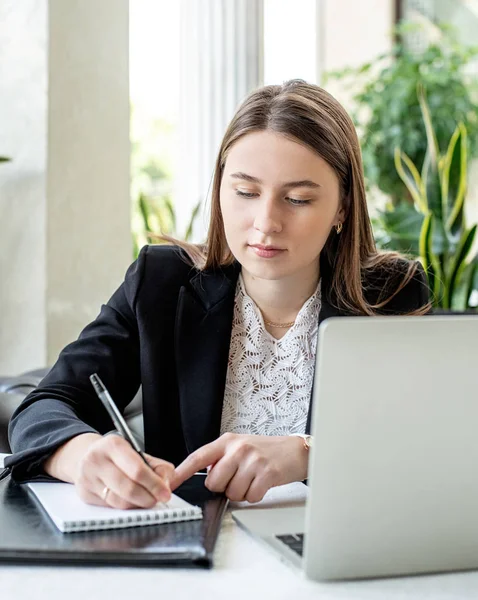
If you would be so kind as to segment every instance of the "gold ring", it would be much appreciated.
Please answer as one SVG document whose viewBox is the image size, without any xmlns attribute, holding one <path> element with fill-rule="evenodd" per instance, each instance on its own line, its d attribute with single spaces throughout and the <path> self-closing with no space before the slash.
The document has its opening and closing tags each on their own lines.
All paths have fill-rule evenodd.
<svg viewBox="0 0 478 600">
<path fill-rule="evenodd" d="M 107 503 L 107 496 L 110 490 L 109 489 L 107 486 L 105 486 L 102 493 L 102 497 L 105 503 L 106 501 Z"/>
</svg>

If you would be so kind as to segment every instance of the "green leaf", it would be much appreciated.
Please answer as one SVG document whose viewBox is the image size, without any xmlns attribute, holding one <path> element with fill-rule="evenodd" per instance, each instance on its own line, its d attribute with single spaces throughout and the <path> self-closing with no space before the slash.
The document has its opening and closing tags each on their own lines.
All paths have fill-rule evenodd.
<svg viewBox="0 0 478 600">
<path fill-rule="evenodd" d="M 172 232 L 176 232 L 176 215 L 174 206 L 170 198 L 169 197 L 165 197 L 165 207 L 170 219 Z"/>
<path fill-rule="evenodd" d="M 201 203 L 201 199 L 194 207 L 191 214 L 188 226 L 187 227 L 185 235 L 185 241 L 189 241 L 192 235 L 193 231 L 194 224 L 199 213 L 201 207 L 202 201 Z"/>
<path fill-rule="evenodd" d="M 437 219 L 441 221 L 443 217 L 442 206 L 442 190 L 439 170 L 438 169 L 438 162 L 433 162 L 431 152 L 427 151 L 424 163 L 422 183 L 422 195 L 425 199 L 424 204 L 426 203 L 427 209 L 434 214 Z"/>
<path fill-rule="evenodd" d="M 451 212 L 446 222 L 446 227 L 448 231 L 452 231 L 463 211 L 467 185 L 467 132 L 463 123 L 459 123 L 456 130 L 457 134 L 454 141 L 454 145 L 452 147 L 453 137 L 450 142 L 449 151 L 452 145 L 451 152 L 447 152 L 445 164 L 446 171 L 443 175 L 446 179 L 446 200 L 448 205 L 448 193 L 450 173 L 451 168 L 455 154 L 455 147 L 459 148 L 459 171 L 458 188 Z M 457 140 L 459 136 L 461 143 L 457 146 Z M 462 226 L 465 227 L 464 221 Z"/>
<path fill-rule="evenodd" d="M 408 51 L 406 34 L 389 52 L 372 62 L 372 67 L 361 74 L 360 69 L 369 63 L 341 73 L 341 83 L 349 81 L 358 91 L 353 90 L 356 106 L 355 117 L 364 158 L 364 169 L 368 187 L 378 186 L 383 192 L 392 196 L 395 203 L 401 199 L 403 192 L 402 183 L 394 166 L 394 153 L 397 146 L 406 154 L 417 167 L 423 165 L 427 144 L 426 133 L 419 100 L 417 96 L 417 84 L 421 84 L 426 91 L 433 120 L 438 148 L 445 148 L 458 122 L 463 121 L 467 125 L 470 142 L 469 149 L 472 157 L 478 153 L 478 108 L 474 86 L 463 68 L 472 60 L 472 52 L 455 41 L 450 32 L 438 25 L 442 32 L 440 40 L 421 51 Z M 421 26 L 412 25 L 412 29 L 421 30 Z"/>
<path fill-rule="evenodd" d="M 136 236 L 135 236 L 133 232 L 132 237 L 133 253 L 133 257 L 134 261 L 138 256 L 139 252 L 139 247 Z"/>
<path fill-rule="evenodd" d="M 397 172 L 409 191 L 418 210 L 425 214 L 427 211 L 427 207 L 424 202 L 421 192 L 422 184 L 420 174 L 413 163 L 408 156 L 397 147 L 395 150 L 395 165 Z"/>
<path fill-rule="evenodd" d="M 372 65 L 372 64 L 370 61 L 369 63 L 365 63 L 358 68 L 358 73 L 361 74 L 366 73 L 371 69 Z"/>
<path fill-rule="evenodd" d="M 139 209 L 143 222 L 143 226 L 145 231 L 150 231 L 149 224 L 149 217 L 148 200 L 144 194 L 140 193 L 138 201 Z"/>
<path fill-rule="evenodd" d="M 413 256 L 419 256 L 418 242 L 423 221 L 423 215 L 415 209 L 414 205 L 404 202 L 402 202 L 388 210 L 381 211 L 377 211 L 377 216 L 374 223 L 375 236 L 381 248 L 387 249 L 391 248 Z"/>
<path fill-rule="evenodd" d="M 169 235 L 174 233 L 173 226 L 171 219 L 170 209 L 168 207 L 166 198 L 162 197 L 156 202 L 155 209 L 155 215 L 157 224 L 157 229 L 156 233 L 159 235 Z"/>
<path fill-rule="evenodd" d="M 427 143 L 426 156 L 427 169 L 425 177 L 424 190 L 427 200 L 428 208 L 434 212 L 439 208 L 442 217 L 444 217 L 442 202 L 441 184 L 439 166 L 439 147 L 428 104 L 425 91 L 423 84 L 420 81 L 417 85 L 417 93 L 421 111 L 425 127 Z"/>
<path fill-rule="evenodd" d="M 441 289 L 442 271 L 438 258 L 434 253 L 432 248 L 433 230 L 433 217 L 432 213 L 428 213 L 425 217 L 423 223 L 419 241 L 420 255 L 423 266 L 427 274 L 429 282 L 429 286 L 433 294 L 435 302 L 441 302 Z"/>
<path fill-rule="evenodd" d="M 428 178 L 429 172 L 431 168 L 431 163 L 430 152 L 426 151 L 424 159 L 422 166 L 421 174 L 422 188 L 421 192 L 426 198 L 426 193 L 428 182 Z M 427 203 L 428 206 L 428 200 Z"/>
<path fill-rule="evenodd" d="M 6 157 L 4 157 L 0 156 L 0 163 L 5 162 L 10 162 L 11 160 L 10 158 Z"/>
<path fill-rule="evenodd" d="M 443 210 L 443 214 L 447 219 L 449 215 L 448 205 L 449 207 L 448 197 L 449 191 L 450 171 L 452 160 L 460 133 L 459 127 L 456 128 L 450 140 L 445 156 L 440 159 L 439 163 L 439 167 L 441 174 L 442 202 Z"/>
<path fill-rule="evenodd" d="M 445 291 L 444 306 L 446 308 L 451 308 L 456 285 L 460 275 L 466 266 L 466 260 L 470 252 L 476 235 L 477 226 L 475 223 L 469 230 L 465 231 L 461 239 L 457 250 L 452 260 L 449 277 L 446 283 Z"/>
<path fill-rule="evenodd" d="M 467 268 L 467 274 L 463 276 L 465 281 L 464 280 L 465 288 L 464 301 L 462 309 L 468 309 L 474 307 L 470 304 L 472 293 L 478 288 L 478 261 L 475 256 L 474 260 Z"/>
</svg>

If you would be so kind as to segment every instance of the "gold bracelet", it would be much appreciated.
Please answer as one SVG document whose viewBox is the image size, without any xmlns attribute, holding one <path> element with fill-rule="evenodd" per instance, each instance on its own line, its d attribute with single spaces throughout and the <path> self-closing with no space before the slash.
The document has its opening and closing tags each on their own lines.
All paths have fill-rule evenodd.
<svg viewBox="0 0 478 600">
<path fill-rule="evenodd" d="M 308 452 L 312 446 L 313 440 L 313 436 L 308 434 L 303 434 L 298 433 L 294 434 L 290 434 L 290 435 L 302 438 L 304 447 Z"/>
</svg>

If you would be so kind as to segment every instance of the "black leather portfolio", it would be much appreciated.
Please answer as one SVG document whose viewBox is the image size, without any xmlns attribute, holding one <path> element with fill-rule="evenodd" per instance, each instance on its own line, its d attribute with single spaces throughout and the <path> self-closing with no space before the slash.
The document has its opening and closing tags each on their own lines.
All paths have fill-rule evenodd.
<svg viewBox="0 0 478 600">
<path fill-rule="evenodd" d="M 167 566 L 211 567 L 213 562 L 213 551 L 227 503 L 226 496 L 210 492 L 204 485 L 204 476 L 197 474 L 173 492 L 190 503 L 200 506 L 203 512 L 203 519 L 119 529 L 64 534 L 57 529 L 40 505 L 24 486 L 17 484 L 10 478 L 0 481 L 0 562 L 47 564 L 70 564 L 150 566 L 154 567 Z"/>
</svg>

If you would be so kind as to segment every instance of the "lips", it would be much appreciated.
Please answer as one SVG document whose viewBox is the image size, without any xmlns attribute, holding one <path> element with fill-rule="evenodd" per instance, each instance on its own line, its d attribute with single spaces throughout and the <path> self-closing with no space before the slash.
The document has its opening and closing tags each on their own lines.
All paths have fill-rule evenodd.
<svg viewBox="0 0 478 600">
<path fill-rule="evenodd" d="M 266 251 L 281 251 L 285 249 L 273 246 L 269 246 L 258 244 L 253 244 L 255 245 L 250 245 L 251 247 Z"/>
<path fill-rule="evenodd" d="M 261 258 L 272 258 L 277 256 L 285 252 L 285 250 L 277 247 L 260 245 L 251 245 L 249 246 L 256 255 Z"/>
</svg>

